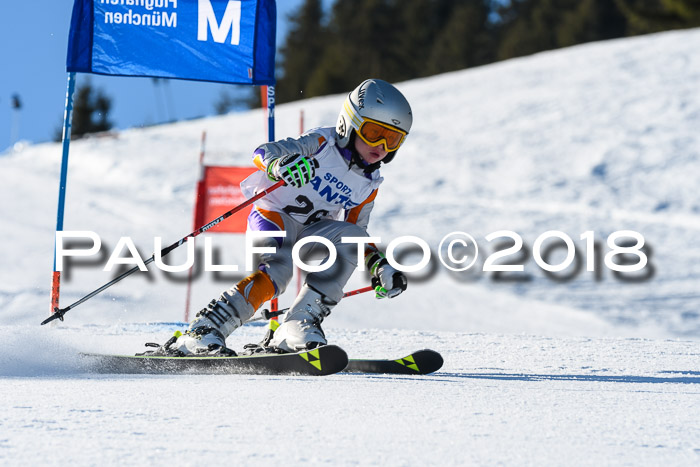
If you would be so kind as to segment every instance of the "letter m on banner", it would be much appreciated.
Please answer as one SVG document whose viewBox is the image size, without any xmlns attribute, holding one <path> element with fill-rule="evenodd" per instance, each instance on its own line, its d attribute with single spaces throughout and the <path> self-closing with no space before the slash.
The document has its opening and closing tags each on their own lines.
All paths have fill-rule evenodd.
<svg viewBox="0 0 700 467">
<path fill-rule="evenodd" d="M 224 44 L 231 30 L 231 44 L 238 45 L 240 41 L 241 1 L 229 0 L 220 25 L 218 22 L 210 0 L 199 0 L 198 41 L 207 41 L 209 30 L 215 42 Z"/>
</svg>

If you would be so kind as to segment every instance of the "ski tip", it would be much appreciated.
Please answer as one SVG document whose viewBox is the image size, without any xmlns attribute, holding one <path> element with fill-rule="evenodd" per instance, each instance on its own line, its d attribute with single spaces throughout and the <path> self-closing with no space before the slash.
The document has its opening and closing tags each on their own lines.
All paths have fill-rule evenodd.
<svg viewBox="0 0 700 467">
<path fill-rule="evenodd" d="M 393 360 L 371 359 L 351 359 L 348 365 L 344 371 L 352 373 L 374 373 L 391 374 L 414 375 L 424 375 L 436 372 L 443 366 L 444 361 L 442 357 L 438 352 L 428 349 L 422 349 L 401 358 Z"/>
<path fill-rule="evenodd" d="M 300 352 L 299 354 L 306 362 L 315 367 L 318 371 L 312 371 L 312 374 L 319 375 L 328 375 L 340 372 L 347 366 L 349 360 L 347 354 L 344 349 L 335 345 L 324 345 L 311 350 Z"/>
<path fill-rule="evenodd" d="M 401 364 L 407 368 L 415 371 L 415 373 L 423 375 L 433 373 L 439 370 L 444 365 L 444 360 L 440 353 L 430 349 L 423 349 L 415 352 L 404 358 L 396 360 L 396 362 Z"/>
</svg>

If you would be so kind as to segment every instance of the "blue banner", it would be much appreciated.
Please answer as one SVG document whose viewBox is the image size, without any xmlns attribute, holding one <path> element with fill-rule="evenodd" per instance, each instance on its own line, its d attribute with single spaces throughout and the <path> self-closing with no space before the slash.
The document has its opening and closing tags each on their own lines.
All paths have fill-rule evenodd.
<svg viewBox="0 0 700 467">
<path fill-rule="evenodd" d="M 126 76 L 141 76 L 183 79 L 241 84 L 274 85 L 276 18 L 276 0 L 75 0 L 68 46 L 67 71 Z"/>
</svg>

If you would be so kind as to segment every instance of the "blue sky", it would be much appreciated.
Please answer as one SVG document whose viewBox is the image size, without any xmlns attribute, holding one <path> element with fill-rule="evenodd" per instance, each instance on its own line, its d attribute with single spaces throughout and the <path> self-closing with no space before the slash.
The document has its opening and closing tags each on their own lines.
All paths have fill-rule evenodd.
<svg viewBox="0 0 700 467">
<path fill-rule="evenodd" d="M 15 126 L 18 139 L 39 142 L 51 140 L 56 129 L 62 125 L 67 79 L 65 68 L 66 50 L 73 0 L 12 0 L 3 2 L 0 18 L 0 61 L 2 68 L 0 75 L 0 153 L 9 147 Z M 78 85 L 89 76 L 92 83 L 114 99 L 110 117 L 117 129 L 166 121 L 169 115 L 173 118 L 184 119 L 214 114 L 214 105 L 223 90 L 236 88 L 220 84 L 172 80 L 166 85 L 155 86 L 151 78 L 129 78 L 92 75 L 78 75 Z M 286 17 L 297 9 L 303 0 L 277 0 L 278 20 L 277 41 L 279 45 L 286 33 Z M 11 108 L 13 94 L 18 94 L 22 103 L 22 108 L 18 113 Z M 325 0 L 327 7 L 333 0 Z"/>
</svg>

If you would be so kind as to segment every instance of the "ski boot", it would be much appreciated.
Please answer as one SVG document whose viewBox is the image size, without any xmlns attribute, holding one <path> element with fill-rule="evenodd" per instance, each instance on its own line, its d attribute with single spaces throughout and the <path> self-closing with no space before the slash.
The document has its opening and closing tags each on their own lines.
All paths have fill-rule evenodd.
<svg viewBox="0 0 700 467">
<path fill-rule="evenodd" d="M 236 355 L 233 351 L 227 348 L 225 344 L 226 337 L 253 315 L 255 311 L 235 289 L 223 293 L 219 299 L 211 301 L 206 308 L 201 310 L 190 324 L 187 331 L 179 336 L 169 347 L 173 350 L 186 356 L 191 355 Z"/>
<path fill-rule="evenodd" d="M 137 355 L 186 357 L 191 356 L 237 356 L 234 351 L 226 347 L 225 342 L 226 337 L 243 324 L 255 312 L 237 290 L 233 289 L 223 293 L 218 300 L 212 300 L 207 307 L 198 312 L 185 333 L 178 331 L 162 346 L 154 343 L 146 343 L 147 347 L 157 347 L 152 351 L 148 351 Z M 239 313 L 239 308 L 244 313 Z"/>
<path fill-rule="evenodd" d="M 236 353 L 225 347 L 225 339 L 236 329 L 250 319 L 261 304 L 274 296 L 275 288 L 269 277 L 261 270 L 244 279 L 231 289 L 224 292 L 218 300 L 212 300 L 206 308 L 200 311 L 191 323 L 185 333 L 178 333 L 156 351 L 179 356 L 208 355 L 231 355 Z"/>
<path fill-rule="evenodd" d="M 223 293 L 219 300 L 213 300 L 206 309 L 199 312 L 196 319 L 191 323 L 187 331 L 172 344 L 171 348 L 186 355 L 196 355 L 201 353 L 222 352 L 233 352 L 225 347 L 225 339 L 236 329 L 250 319 L 263 302 L 273 297 L 275 292 L 275 287 L 267 274 L 260 270 L 241 281 L 233 288 Z"/>
<path fill-rule="evenodd" d="M 275 331 L 270 341 L 269 346 L 283 352 L 297 352 L 303 350 L 308 350 L 327 344 L 326 338 L 321 326 L 323 319 L 329 315 L 333 307 L 337 304 L 305 284 L 300 293 L 288 312 L 284 316 L 283 321 Z"/>
</svg>

